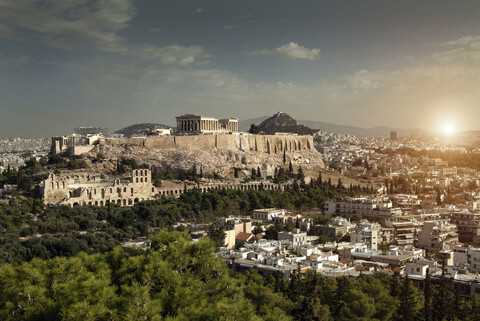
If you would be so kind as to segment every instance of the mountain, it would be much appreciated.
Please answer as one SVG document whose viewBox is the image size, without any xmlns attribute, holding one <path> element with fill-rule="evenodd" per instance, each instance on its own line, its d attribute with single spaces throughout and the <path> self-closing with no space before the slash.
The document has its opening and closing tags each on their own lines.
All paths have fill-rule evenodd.
<svg viewBox="0 0 480 321">
<path fill-rule="evenodd" d="M 407 137 L 413 134 L 418 135 L 431 135 L 431 133 L 421 129 L 396 128 L 386 127 L 380 127 L 366 128 L 353 126 L 339 125 L 335 124 L 316 121 L 299 120 L 299 122 L 309 127 L 318 129 L 322 131 L 335 133 L 340 134 L 348 134 L 361 137 L 377 137 L 386 138 L 390 137 L 390 131 L 396 131 L 398 137 Z"/>
<path fill-rule="evenodd" d="M 135 135 L 138 136 L 146 135 L 146 130 L 152 128 L 171 128 L 171 126 L 163 125 L 164 124 L 150 123 L 141 123 L 125 127 L 114 132 L 116 134 L 122 134 L 126 136 L 131 136 Z"/>
<path fill-rule="evenodd" d="M 239 129 L 241 131 L 248 131 L 250 128 L 251 124 L 253 124 L 257 125 L 270 117 L 268 116 L 263 116 L 261 117 L 239 121 L 239 125 L 238 123 Z"/>
<path fill-rule="evenodd" d="M 305 120 L 298 120 L 298 123 L 307 127 L 322 131 L 340 134 L 348 134 L 360 137 L 379 137 L 388 138 L 391 131 L 397 131 L 398 137 L 406 137 L 413 134 L 420 135 L 431 135 L 430 132 L 420 129 L 412 129 L 384 127 L 365 128 L 361 127 L 353 126 L 341 125 L 317 121 Z M 252 123 L 258 125 L 264 120 L 268 119 L 268 116 L 264 116 L 256 118 L 244 120 L 239 122 L 239 129 L 243 131 L 248 131 Z"/>
<path fill-rule="evenodd" d="M 269 134 L 274 134 L 275 132 L 279 132 L 294 133 L 298 134 L 303 135 L 313 134 L 317 130 L 313 130 L 305 126 L 300 124 L 288 114 L 279 112 L 271 117 L 266 119 L 259 124 L 260 131 Z"/>
</svg>

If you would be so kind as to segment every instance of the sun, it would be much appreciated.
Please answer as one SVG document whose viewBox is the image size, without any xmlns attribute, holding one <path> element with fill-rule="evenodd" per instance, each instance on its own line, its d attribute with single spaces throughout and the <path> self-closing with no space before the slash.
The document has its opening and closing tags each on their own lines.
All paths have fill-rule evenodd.
<svg viewBox="0 0 480 321">
<path fill-rule="evenodd" d="M 450 136 L 454 134 L 455 132 L 455 128 L 453 124 L 451 123 L 444 123 L 442 129 L 442 131 L 443 135 L 448 136 Z"/>
</svg>

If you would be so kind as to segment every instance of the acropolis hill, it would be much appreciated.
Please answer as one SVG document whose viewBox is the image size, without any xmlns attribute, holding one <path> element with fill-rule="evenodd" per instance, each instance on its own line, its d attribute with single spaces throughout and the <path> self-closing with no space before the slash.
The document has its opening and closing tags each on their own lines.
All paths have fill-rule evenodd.
<svg viewBox="0 0 480 321">
<path fill-rule="evenodd" d="M 319 169 L 324 167 L 321 155 L 315 150 L 312 136 L 300 136 L 291 134 L 271 135 L 253 134 L 238 132 L 238 119 L 232 118 L 223 120 L 210 117 L 191 115 L 177 116 L 177 130 L 175 135 L 154 136 L 120 139 L 110 139 L 102 140 L 86 155 L 95 158 L 98 154 L 109 160 L 124 158 L 134 158 L 140 164 L 159 167 L 165 170 L 188 169 L 195 165 L 202 168 L 207 173 L 216 173 L 228 177 L 233 175 L 234 168 L 246 171 L 259 168 L 267 175 L 273 175 L 275 168 L 289 165 L 290 161 L 295 168 L 301 166 L 307 174 L 310 170 L 316 176 Z M 115 162 L 92 163 L 92 170 L 114 170 Z"/>
</svg>

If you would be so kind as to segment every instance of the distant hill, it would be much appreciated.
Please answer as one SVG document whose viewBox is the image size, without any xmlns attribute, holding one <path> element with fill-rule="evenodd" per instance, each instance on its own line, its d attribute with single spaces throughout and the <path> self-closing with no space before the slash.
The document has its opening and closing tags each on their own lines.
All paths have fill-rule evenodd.
<svg viewBox="0 0 480 321">
<path fill-rule="evenodd" d="M 469 130 L 471 131 L 466 131 L 458 133 L 457 136 L 468 137 L 480 137 L 480 131 L 476 130 Z"/>
<path fill-rule="evenodd" d="M 269 134 L 273 134 L 277 132 L 295 133 L 297 134 L 304 135 L 313 134 L 317 130 L 313 130 L 305 126 L 300 124 L 288 114 L 279 112 L 271 117 L 266 119 L 259 124 L 260 131 Z"/>
<path fill-rule="evenodd" d="M 139 136 L 146 135 L 146 130 L 150 128 L 171 128 L 171 126 L 163 125 L 164 124 L 150 123 L 141 123 L 125 127 L 114 132 L 116 134 L 122 134 L 126 136 L 132 136 L 134 135 Z"/>
<path fill-rule="evenodd" d="M 299 120 L 299 122 L 310 127 L 318 129 L 326 132 L 330 132 L 340 134 L 348 134 L 361 137 L 375 137 L 386 138 L 390 137 L 390 131 L 396 131 L 398 137 L 407 137 L 413 134 L 420 135 L 431 135 L 431 133 L 421 129 L 415 128 L 417 129 L 383 127 L 379 127 L 367 128 L 352 126 L 340 125 L 322 122 L 314 121 L 303 120 Z"/>
<path fill-rule="evenodd" d="M 431 133 L 420 129 L 401 129 L 386 127 L 382 127 L 366 128 L 353 126 L 341 125 L 317 121 L 305 120 L 298 120 L 298 123 L 313 129 L 340 134 L 348 134 L 360 137 L 381 137 L 386 138 L 390 137 L 390 131 L 397 131 L 398 137 L 406 137 L 412 134 L 423 135 L 431 135 Z M 243 131 L 248 131 L 251 124 L 259 125 L 259 124 L 270 117 L 267 116 L 266 116 L 245 120 L 239 122 L 239 129 Z"/>
<path fill-rule="evenodd" d="M 269 118 L 269 116 L 263 116 L 261 117 L 239 121 L 239 130 L 242 131 L 248 131 L 250 128 L 251 124 L 259 125 L 260 123 Z"/>
</svg>

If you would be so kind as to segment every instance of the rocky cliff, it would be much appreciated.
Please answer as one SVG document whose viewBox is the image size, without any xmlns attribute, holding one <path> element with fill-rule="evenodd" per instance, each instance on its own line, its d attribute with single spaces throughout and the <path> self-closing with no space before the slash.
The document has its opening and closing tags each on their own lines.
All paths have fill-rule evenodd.
<svg viewBox="0 0 480 321">
<path fill-rule="evenodd" d="M 115 160 L 121 158 L 133 158 L 140 164 L 159 167 L 165 170 L 189 170 L 194 164 L 198 168 L 202 168 L 204 173 L 217 173 L 223 176 L 229 177 L 233 176 L 234 168 L 239 168 L 241 173 L 248 175 L 252 168 L 256 169 L 259 167 L 265 175 L 273 175 L 276 167 L 288 167 L 290 160 L 296 170 L 300 165 L 307 175 L 310 171 L 314 176 L 318 175 L 318 170 L 324 167 L 321 155 L 313 147 L 313 143 L 310 136 L 238 135 L 195 135 L 189 136 L 152 137 L 131 139 L 123 139 L 109 140 L 95 147 L 87 156 L 94 158 L 100 155 L 110 161 L 91 164 L 93 170 L 115 170 Z"/>
</svg>

